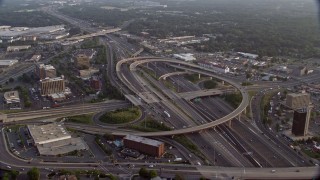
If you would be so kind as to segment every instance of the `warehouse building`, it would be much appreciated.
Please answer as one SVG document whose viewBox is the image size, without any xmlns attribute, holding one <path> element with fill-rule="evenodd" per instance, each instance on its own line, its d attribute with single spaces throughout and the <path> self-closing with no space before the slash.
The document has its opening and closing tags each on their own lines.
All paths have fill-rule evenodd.
<svg viewBox="0 0 320 180">
<path fill-rule="evenodd" d="M 26 45 L 22 46 L 8 46 L 7 48 L 7 52 L 16 52 L 24 50 L 27 50 L 31 48 L 31 46 L 29 45 Z"/>
<path fill-rule="evenodd" d="M 42 125 L 38 126 L 34 125 L 28 125 L 28 130 L 32 138 L 33 138 L 34 144 L 37 148 L 40 155 L 51 156 L 55 156 L 64 154 L 77 150 L 87 150 L 88 148 L 84 141 L 80 138 L 72 138 L 71 136 L 64 127 L 60 124 L 55 123 L 51 123 L 51 124 Z"/>
<path fill-rule="evenodd" d="M 136 150 L 142 153 L 144 153 L 152 156 L 159 157 L 164 154 L 164 143 L 159 141 L 142 137 L 138 136 L 130 135 L 128 135 L 123 139 L 124 145 L 127 149 L 128 148 Z"/>
<path fill-rule="evenodd" d="M 13 59 L 9 59 L 11 60 L 0 60 L 0 68 L 3 68 L 12 66 L 20 61 Z"/>
</svg>

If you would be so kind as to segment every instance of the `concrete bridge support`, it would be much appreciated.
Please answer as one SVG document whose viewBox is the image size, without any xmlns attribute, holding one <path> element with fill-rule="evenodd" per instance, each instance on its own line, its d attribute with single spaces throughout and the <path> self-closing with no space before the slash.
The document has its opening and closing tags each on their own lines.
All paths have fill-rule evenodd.
<svg viewBox="0 0 320 180">
<path fill-rule="evenodd" d="M 201 79 L 201 74 L 198 74 L 198 79 Z"/>
<path fill-rule="evenodd" d="M 227 125 L 230 129 L 232 125 L 232 120 L 229 120 L 227 123 Z"/>
</svg>

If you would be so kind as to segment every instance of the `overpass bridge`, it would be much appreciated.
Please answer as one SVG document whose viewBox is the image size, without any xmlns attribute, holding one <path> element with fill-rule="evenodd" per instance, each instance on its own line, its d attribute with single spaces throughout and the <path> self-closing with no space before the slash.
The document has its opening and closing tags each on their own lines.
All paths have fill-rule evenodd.
<svg viewBox="0 0 320 180">
<path fill-rule="evenodd" d="M 179 93 L 178 95 L 186 100 L 191 100 L 199 97 L 214 96 L 230 93 L 235 93 L 236 91 L 236 89 L 231 89 L 232 88 L 223 90 L 217 89 L 210 89 L 194 91 Z"/>
<path fill-rule="evenodd" d="M 83 39 L 90 38 L 98 36 L 100 36 L 115 32 L 122 30 L 119 28 L 115 28 L 113 29 L 103 30 L 98 32 L 85 35 L 72 37 L 66 39 L 64 40 L 68 40 L 70 41 Z"/>
<path fill-rule="evenodd" d="M 140 48 L 138 51 L 131 55 L 131 57 L 134 57 L 132 58 L 136 57 L 144 51 L 144 48 Z"/>
<path fill-rule="evenodd" d="M 130 71 L 135 72 L 138 66 L 145 63 L 154 62 L 158 62 L 178 64 L 191 67 L 187 70 L 189 71 L 209 76 L 214 78 L 219 79 L 228 83 L 234 87 L 241 93 L 242 97 L 242 101 L 238 107 L 233 111 L 229 114 L 223 117 L 212 122 L 193 127 L 183 129 L 179 129 L 170 131 L 154 132 L 138 132 L 134 133 L 135 135 L 148 137 L 157 136 L 169 136 L 183 134 L 196 132 L 214 127 L 229 121 L 239 116 L 245 110 L 249 103 L 249 98 L 248 94 L 244 88 L 236 82 L 231 80 L 224 77 L 221 77 L 214 72 L 213 70 L 206 68 L 193 64 L 173 59 L 169 59 L 149 57 L 142 57 L 138 58 L 132 58 L 124 59 L 118 62 L 116 66 L 116 70 L 118 78 L 133 92 L 138 95 L 140 93 L 125 79 L 127 78 L 122 77 L 121 68 L 122 64 L 127 63 L 133 61 L 130 65 Z M 116 130 L 111 133 L 119 136 L 124 136 L 128 134 L 128 132 L 124 132 L 120 130 Z"/>
<path fill-rule="evenodd" d="M 174 72 L 165 74 L 159 77 L 158 79 L 161 80 L 161 79 L 166 80 L 166 78 L 169 78 L 167 77 L 178 75 L 191 74 L 191 72 L 182 71 L 180 72 Z"/>
</svg>

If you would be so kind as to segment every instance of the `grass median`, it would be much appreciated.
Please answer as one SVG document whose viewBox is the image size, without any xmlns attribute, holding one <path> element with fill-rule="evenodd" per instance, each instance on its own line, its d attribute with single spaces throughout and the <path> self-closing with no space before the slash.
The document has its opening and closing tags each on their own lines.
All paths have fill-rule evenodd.
<svg viewBox="0 0 320 180">
<path fill-rule="evenodd" d="M 137 119 L 141 116 L 141 110 L 137 107 L 131 107 L 133 108 L 129 108 L 117 110 L 116 111 L 108 112 L 102 115 L 99 120 L 102 122 L 110 124 L 119 124 L 128 123 L 133 121 Z"/>
</svg>

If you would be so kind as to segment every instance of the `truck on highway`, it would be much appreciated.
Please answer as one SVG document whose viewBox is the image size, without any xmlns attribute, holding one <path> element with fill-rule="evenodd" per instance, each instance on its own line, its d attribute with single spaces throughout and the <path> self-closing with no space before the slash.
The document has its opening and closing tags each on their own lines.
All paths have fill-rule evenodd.
<svg viewBox="0 0 320 180">
<path fill-rule="evenodd" d="M 175 161 L 174 162 L 182 161 L 182 158 L 177 158 L 173 160 Z"/>
<path fill-rule="evenodd" d="M 170 118 L 170 114 L 166 111 L 163 112 L 169 117 L 167 118 Z"/>
</svg>

